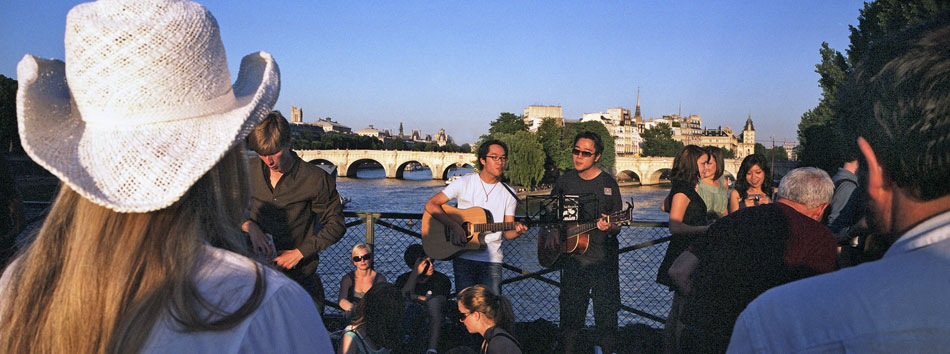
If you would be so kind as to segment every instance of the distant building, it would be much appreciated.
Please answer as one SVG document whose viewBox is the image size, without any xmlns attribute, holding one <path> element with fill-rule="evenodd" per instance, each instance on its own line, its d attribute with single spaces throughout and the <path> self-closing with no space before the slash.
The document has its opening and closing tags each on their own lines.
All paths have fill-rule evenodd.
<svg viewBox="0 0 950 354">
<path fill-rule="evenodd" d="M 333 121 L 329 116 L 324 119 L 319 119 L 315 122 L 309 123 L 303 123 L 321 127 L 325 133 L 330 133 L 351 134 L 352 130 L 351 128 L 341 124 L 339 122 Z"/>
<path fill-rule="evenodd" d="M 565 122 L 562 113 L 562 106 L 548 106 L 532 105 L 524 109 L 523 120 L 529 131 L 534 132 L 538 129 L 543 121 L 547 119 L 555 119 L 559 126 L 564 126 Z"/>
<path fill-rule="evenodd" d="M 795 142 L 785 142 L 782 146 L 786 152 L 788 156 L 788 159 L 793 161 L 797 161 L 797 143 Z"/>
<path fill-rule="evenodd" d="M 303 123 L 303 113 L 302 108 L 292 106 L 291 121 L 291 123 Z"/>
<path fill-rule="evenodd" d="M 614 147 L 615 153 L 619 156 L 639 156 L 641 140 L 638 127 L 631 115 L 630 110 L 625 108 L 610 108 L 607 112 L 585 113 L 580 120 L 581 122 L 592 121 L 597 121 L 603 124 L 614 139 Z"/>
<path fill-rule="evenodd" d="M 372 124 L 367 128 L 361 129 L 354 133 L 361 136 L 368 136 L 376 138 L 384 142 L 391 138 L 391 133 L 387 130 L 379 130 L 374 128 Z"/>
</svg>

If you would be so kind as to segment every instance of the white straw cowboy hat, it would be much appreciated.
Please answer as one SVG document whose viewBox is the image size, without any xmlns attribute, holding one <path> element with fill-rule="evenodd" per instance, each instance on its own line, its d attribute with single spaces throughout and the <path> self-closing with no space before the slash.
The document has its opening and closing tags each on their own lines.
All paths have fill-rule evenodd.
<svg viewBox="0 0 950 354">
<path fill-rule="evenodd" d="M 243 57 L 237 79 L 232 86 L 217 22 L 207 9 L 196 3 L 178 0 L 125 1 L 118 0 L 102 0 L 78 5 L 69 12 L 66 23 L 65 62 L 25 55 L 18 65 L 17 115 L 22 145 L 31 158 L 57 176 L 78 193 L 95 203 L 119 212 L 146 212 L 164 208 L 175 202 L 231 148 L 237 144 L 270 112 L 279 94 L 279 69 L 271 56 L 263 51 Z"/>
</svg>

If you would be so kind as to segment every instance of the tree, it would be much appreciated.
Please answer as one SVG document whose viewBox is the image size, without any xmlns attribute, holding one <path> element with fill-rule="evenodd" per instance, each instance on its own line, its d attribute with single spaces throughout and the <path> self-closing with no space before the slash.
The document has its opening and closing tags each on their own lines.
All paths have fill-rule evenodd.
<svg viewBox="0 0 950 354">
<path fill-rule="evenodd" d="M 722 149 L 724 159 L 732 159 L 736 158 L 736 154 L 734 150 L 726 148 Z"/>
<path fill-rule="evenodd" d="M 673 132 L 671 127 L 665 123 L 660 123 L 650 128 L 646 129 L 641 134 L 643 141 L 642 150 L 644 156 L 672 157 L 685 147 L 683 143 L 672 139 Z"/>
<path fill-rule="evenodd" d="M 784 147 L 780 146 L 775 146 L 771 148 L 766 148 L 763 144 L 757 143 L 755 145 L 754 152 L 762 155 L 766 157 L 770 162 L 775 161 L 788 161 L 788 155 Z"/>
<path fill-rule="evenodd" d="M 464 144 L 463 144 L 459 147 L 459 151 L 465 153 L 472 153 L 473 151 L 470 144 L 466 143 Z"/>
<path fill-rule="evenodd" d="M 860 10 L 857 27 L 849 26 L 851 34 L 847 57 L 829 47 L 827 43 L 822 43 L 820 51 L 821 62 L 816 65 L 816 71 L 819 75 L 819 85 L 822 90 L 822 95 L 817 106 L 803 114 L 798 129 L 799 146 L 798 157 L 802 165 L 818 167 L 833 172 L 842 163 L 840 149 L 855 149 L 855 137 L 850 136 L 850 127 L 840 126 L 839 117 L 840 108 L 837 104 L 837 94 L 847 83 L 848 77 L 855 67 L 865 58 L 871 57 L 869 51 L 872 43 L 883 41 L 890 34 L 901 31 L 911 26 L 926 22 L 944 14 L 950 9 L 950 2 L 926 0 L 879 0 L 863 4 L 864 8 Z"/>
<path fill-rule="evenodd" d="M 508 160 L 505 170 L 505 175 L 512 184 L 527 187 L 537 186 L 544 174 L 544 169 L 545 155 L 542 146 L 538 141 L 537 136 L 527 131 L 520 131 L 514 134 L 498 134 L 497 138 L 505 143 L 508 147 Z"/>
<path fill-rule="evenodd" d="M 615 152 L 615 143 L 614 139 L 610 134 L 606 127 L 600 121 L 588 121 L 569 125 L 566 128 L 565 135 L 569 149 L 573 149 L 573 140 L 576 134 L 584 132 L 592 132 L 598 135 L 601 139 L 604 146 L 601 157 L 596 164 L 597 167 L 606 171 L 611 171 L 614 167 L 616 155 Z M 573 166 L 573 160 L 571 160 L 570 166 Z"/>
<path fill-rule="evenodd" d="M 405 141 L 399 138 L 394 138 L 389 142 L 389 146 L 388 148 L 392 150 L 409 150 L 408 146 Z"/>
<path fill-rule="evenodd" d="M 7 77 L 0 75 L 0 150 L 7 152 L 23 152 L 18 133 L 16 113 L 16 95 L 18 87 L 17 81 Z"/>
<path fill-rule="evenodd" d="M 520 131 L 527 131 L 527 127 L 524 122 L 522 117 L 509 112 L 505 112 L 500 114 L 496 120 L 490 123 L 489 135 L 493 135 L 501 133 L 506 134 L 514 134 Z"/>
<path fill-rule="evenodd" d="M 566 137 L 564 128 L 560 126 L 556 120 L 550 119 L 545 119 L 541 124 L 536 133 L 539 142 L 545 154 L 544 173 L 542 180 L 553 182 L 560 174 L 563 171 L 571 168 L 573 164 L 570 149 L 571 137 Z"/>
</svg>

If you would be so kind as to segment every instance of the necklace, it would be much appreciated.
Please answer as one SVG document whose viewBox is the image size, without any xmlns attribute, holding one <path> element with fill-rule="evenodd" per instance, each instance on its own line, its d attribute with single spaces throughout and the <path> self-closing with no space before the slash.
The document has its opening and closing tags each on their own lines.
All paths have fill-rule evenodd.
<svg viewBox="0 0 950 354">
<path fill-rule="evenodd" d="M 480 180 L 482 179 L 480 177 L 479 180 L 480 182 L 486 197 L 485 201 L 487 202 L 489 198 L 490 193 L 495 189 L 500 182 L 498 183 L 492 184 L 494 185 L 490 188 L 492 189 L 487 189 L 486 190 L 484 181 Z"/>
</svg>

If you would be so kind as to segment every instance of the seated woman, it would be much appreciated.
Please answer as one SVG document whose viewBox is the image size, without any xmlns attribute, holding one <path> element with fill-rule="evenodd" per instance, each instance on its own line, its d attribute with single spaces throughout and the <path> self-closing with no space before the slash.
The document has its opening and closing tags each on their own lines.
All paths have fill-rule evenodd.
<svg viewBox="0 0 950 354">
<path fill-rule="evenodd" d="M 514 316 L 511 304 L 504 296 L 494 294 L 482 285 L 476 285 L 463 289 L 458 295 L 458 309 L 461 314 L 460 319 L 470 333 L 480 333 L 484 339 L 479 354 L 518 354 L 522 353 L 519 342 L 507 331 L 514 322 Z"/>
<path fill-rule="evenodd" d="M 347 326 L 340 344 L 339 354 L 388 354 L 400 343 L 402 331 L 401 322 L 405 306 L 405 300 L 398 288 L 391 284 L 383 283 L 372 287 L 365 295 L 356 307 L 354 320 L 351 325 Z"/>
<path fill-rule="evenodd" d="M 353 311 L 360 300 L 375 284 L 388 282 L 386 277 L 372 269 L 372 261 L 373 255 L 368 246 L 364 243 L 359 243 L 352 248 L 351 255 L 351 259 L 357 269 L 346 274 L 341 278 L 338 304 L 344 312 L 344 318 L 348 321 L 352 319 L 353 315 Z"/>
<path fill-rule="evenodd" d="M 766 158 L 760 154 L 753 154 L 745 157 L 740 167 L 734 189 L 730 192 L 729 201 L 729 214 L 743 208 L 748 207 L 771 203 L 771 197 L 773 192 L 772 181 L 772 176 Z"/>
</svg>

